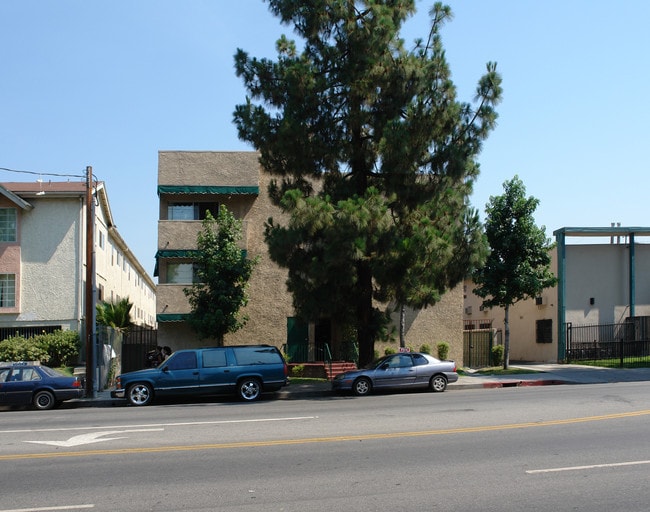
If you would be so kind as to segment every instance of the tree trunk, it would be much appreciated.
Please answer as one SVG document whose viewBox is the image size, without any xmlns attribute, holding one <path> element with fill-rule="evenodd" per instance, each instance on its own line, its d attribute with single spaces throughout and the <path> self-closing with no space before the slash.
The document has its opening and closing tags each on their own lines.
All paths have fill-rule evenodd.
<svg viewBox="0 0 650 512">
<path fill-rule="evenodd" d="M 503 359 L 504 370 L 507 370 L 509 366 L 509 357 L 510 339 L 509 316 L 509 306 L 505 306 L 504 331 L 504 361 Z"/>
<path fill-rule="evenodd" d="M 400 346 L 401 348 L 405 348 L 405 306 L 401 304 L 400 309 L 399 332 L 400 342 Z"/>
<path fill-rule="evenodd" d="M 357 300 L 357 331 L 359 351 L 359 366 L 363 367 L 371 363 L 374 359 L 374 343 L 376 335 L 373 317 L 372 290 L 372 276 L 370 268 L 367 262 L 362 261 L 357 264 L 358 287 L 359 293 Z"/>
</svg>

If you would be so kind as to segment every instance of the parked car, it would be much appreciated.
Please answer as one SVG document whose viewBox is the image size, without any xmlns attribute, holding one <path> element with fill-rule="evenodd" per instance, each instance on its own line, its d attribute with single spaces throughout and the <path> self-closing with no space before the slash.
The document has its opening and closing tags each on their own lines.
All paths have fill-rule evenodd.
<svg viewBox="0 0 650 512">
<path fill-rule="evenodd" d="M 275 347 L 267 345 L 244 345 L 236 346 L 194 349 L 177 351 L 155 368 L 151 368 L 125 373 L 117 377 L 115 390 L 111 391 L 111 398 L 125 398 L 131 405 L 140 406 L 151 404 L 155 397 L 174 396 L 192 396 L 226 394 L 234 393 L 246 402 L 255 401 L 264 391 L 276 391 L 289 383 L 287 364 L 279 350 Z"/>
<path fill-rule="evenodd" d="M 66 375 L 59 371 L 42 365 L 38 362 L 0 362 L 0 405 L 33 405 L 36 409 L 43 410 L 51 409 L 66 400 L 84 397 L 84 386 L 83 379 Z"/>
<path fill-rule="evenodd" d="M 445 391 L 448 383 L 458 381 L 455 361 L 441 361 L 427 354 L 419 353 L 399 353 L 382 357 L 364 369 L 348 371 L 338 375 L 332 380 L 332 389 L 337 392 L 344 391 L 350 391 L 359 396 L 369 395 L 373 390 L 418 388 L 429 389 L 436 392 Z"/>
</svg>

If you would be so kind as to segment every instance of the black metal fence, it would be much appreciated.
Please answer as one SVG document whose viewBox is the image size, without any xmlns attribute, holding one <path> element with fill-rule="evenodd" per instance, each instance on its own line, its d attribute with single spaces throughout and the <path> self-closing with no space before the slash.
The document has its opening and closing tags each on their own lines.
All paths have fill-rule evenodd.
<svg viewBox="0 0 650 512">
<path fill-rule="evenodd" d="M 147 353 L 157 348 L 157 330 L 153 329 L 139 328 L 135 327 L 130 329 L 124 337 L 122 344 L 121 363 L 121 369 L 122 373 L 142 369 L 148 366 L 147 361 Z"/>
<path fill-rule="evenodd" d="M 568 362 L 594 362 L 609 366 L 650 366 L 650 323 L 644 317 L 628 318 L 623 323 L 588 325 L 574 325 L 570 323 L 566 323 L 566 357 Z"/>
</svg>

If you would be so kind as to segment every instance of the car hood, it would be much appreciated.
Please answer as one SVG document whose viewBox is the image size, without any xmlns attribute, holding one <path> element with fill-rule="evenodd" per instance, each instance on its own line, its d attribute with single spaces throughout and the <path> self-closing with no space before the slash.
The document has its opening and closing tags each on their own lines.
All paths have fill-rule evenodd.
<svg viewBox="0 0 650 512">
<path fill-rule="evenodd" d="M 345 379 L 354 378 L 361 375 L 373 370 L 362 369 L 358 369 L 356 370 L 349 370 L 340 374 L 339 374 L 334 378 L 337 379 Z"/>
<path fill-rule="evenodd" d="M 146 369 L 138 370 L 121 374 L 120 377 L 123 379 L 129 379 L 135 377 L 143 377 L 155 375 L 161 371 L 157 368 L 148 368 Z"/>
</svg>

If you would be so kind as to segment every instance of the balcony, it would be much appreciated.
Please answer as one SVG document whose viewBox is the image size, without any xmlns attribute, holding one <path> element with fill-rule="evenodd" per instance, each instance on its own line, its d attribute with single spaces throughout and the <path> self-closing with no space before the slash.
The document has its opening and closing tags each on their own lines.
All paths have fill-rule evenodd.
<svg viewBox="0 0 650 512">
<path fill-rule="evenodd" d="M 200 220 L 189 221 L 171 220 L 158 220 L 158 250 L 179 250 L 195 248 L 197 243 L 197 237 L 203 226 Z M 242 226 L 242 238 L 240 245 L 242 249 L 247 249 L 248 231 L 248 221 L 243 221 Z"/>
</svg>

